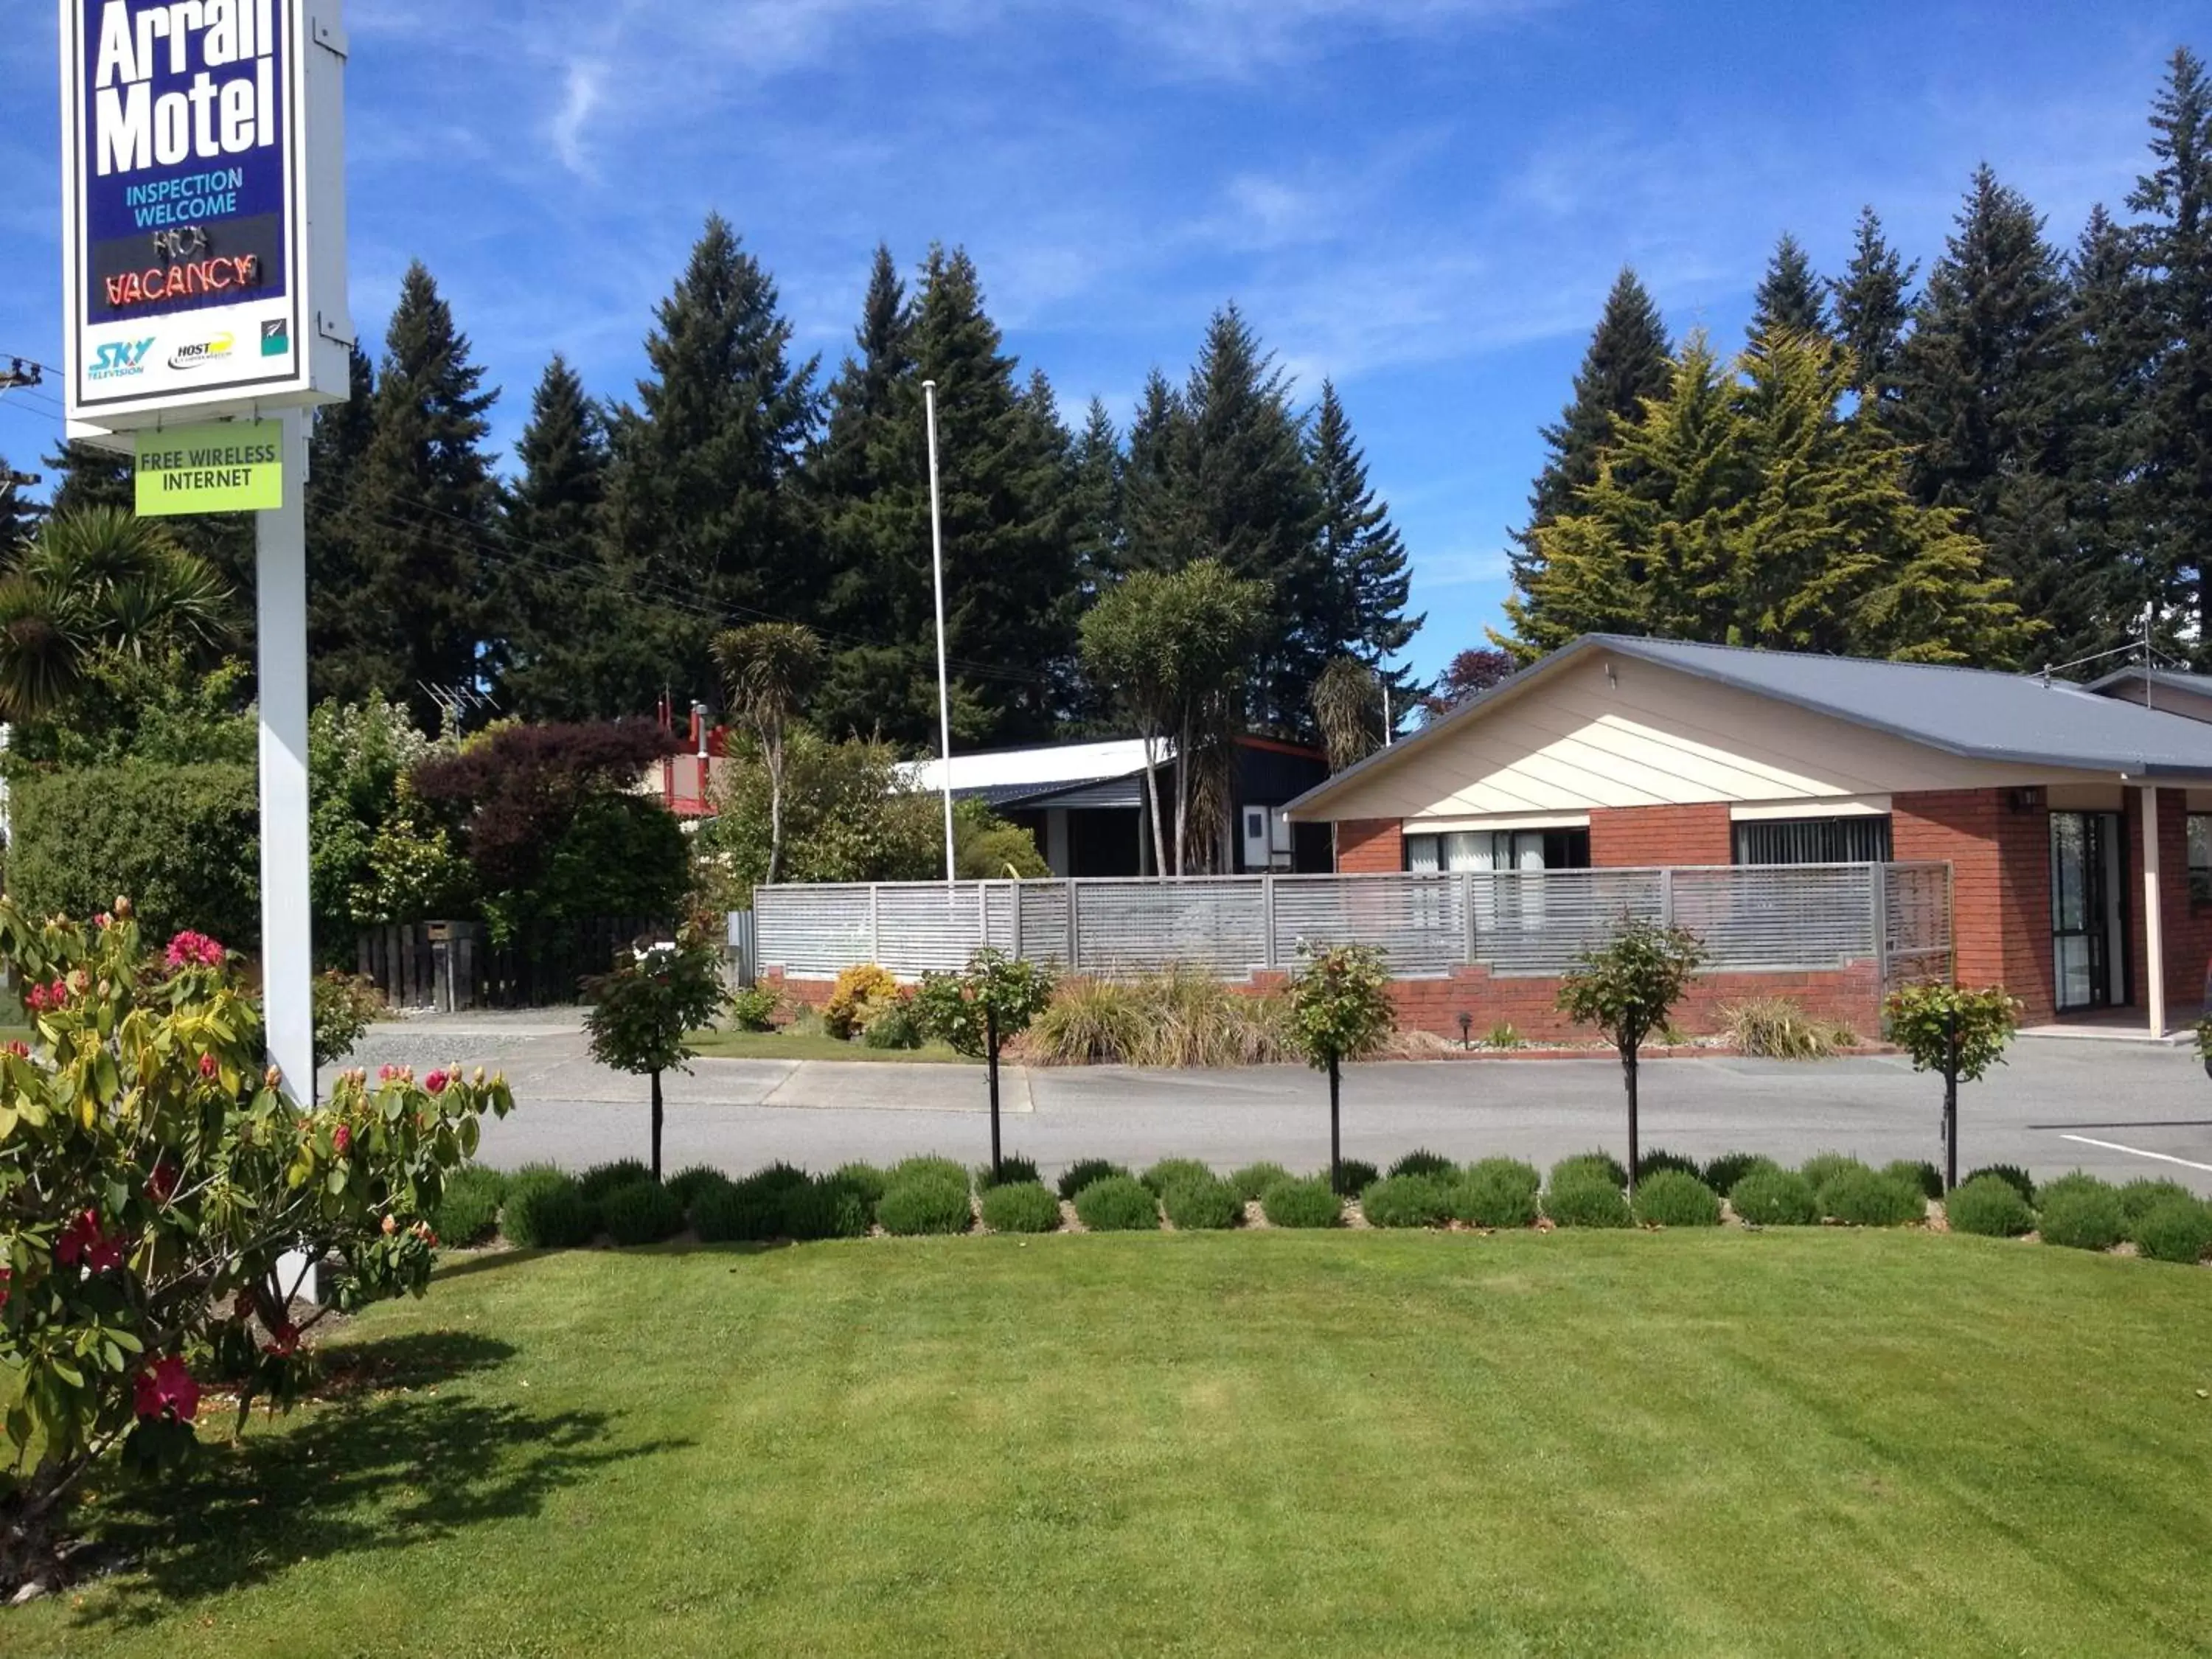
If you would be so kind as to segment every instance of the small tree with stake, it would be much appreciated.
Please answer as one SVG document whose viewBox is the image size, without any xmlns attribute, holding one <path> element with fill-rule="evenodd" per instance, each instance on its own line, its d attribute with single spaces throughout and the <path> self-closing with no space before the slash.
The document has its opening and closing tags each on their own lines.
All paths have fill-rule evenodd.
<svg viewBox="0 0 2212 1659">
<path fill-rule="evenodd" d="M 1298 950 L 1304 963 L 1291 983 L 1291 1039 L 1311 1066 L 1327 1072 L 1329 1089 L 1331 1189 L 1341 1194 L 1340 1111 L 1340 1073 L 1342 1062 L 1364 1058 L 1379 1050 L 1396 1027 L 1396 1012 L 1381 950 L 1370 946 L 1345 945 L 1316 950 L 1302 942 Z"/>
<path fill-rule="evenodd" d="M 1958 1083 L 1978 1080 L 1992 1065 L 2002 1062 L 2002 1052 L 2017 1029 L 2020 1006 L 2001 986 L 1971 990 L 1941 982 L 1903 986 L 1887 997 L 1885 1011 L 1893 1040 L 1907 1051 L 1916 1071 L 1932 1071 L 1944 1077 L 1945 1087 L 1942 1133 L 1945 1152 L 1945 1189 L 1948 1193 L 1958 1182 Z"/>
<path fill-rule="evenodd" d="M 689 1033 L 712 1023 L 730 1000 L 720 977 L 720 951 L 698 932 L 686 928 L 675 941 L 647 945 L 605 975 L 586 979 L 583 988 L 592 1006 L 586 1019 L 592 1059 L 617 1070 L 650 1076 L 651 1169 L 656 1182 L 661 1177 L 664 1109 L 660 1074 L 667 1069 L 682 1069 L 695 1053 L 686 1041 Z"/>
<path fill-rule="evenodd" d="M 986 1060 L 990 1119 L 992 1177 L 1000 1179 L 1002 1157 L 1000 1096 L 1000 1058 L 1004 1043 L 1025 1029 L 1049 1003 L 1055 988 L 1052 974 L 1036 963 L 1012 957 L 998 949 L 986 948 L 974 953 L 964 973 L 925 974 L 916 1001 L 916 1014 L 924 1029 L 960 1053 Z"/>
<path fill-rule="evenodd" d="M 1605 944 L 1583 952 L 1576 969 L 1565 978 L 1559 997 L 1559 1007 L 1577 1023 L 1598 1027 L 1614 1042 L 1622 1064 L 1627 1105 L 1629 1191 L 1633 1194 L 1638 1173 L 1638 1050 L 1650 1034 L 1663 1026 L 1672 1009 L 1686 991 L 1705 955 L 1700 942 L 1686 930 L 1640 919 L 1628 919 Z"/>
</svg>

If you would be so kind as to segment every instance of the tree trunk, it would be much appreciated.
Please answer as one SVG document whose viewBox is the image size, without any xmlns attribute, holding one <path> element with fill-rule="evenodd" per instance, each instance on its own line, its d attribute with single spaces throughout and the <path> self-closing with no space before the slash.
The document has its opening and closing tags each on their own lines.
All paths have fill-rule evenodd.
<svg viewBox="0 0 2212 1659">
<path fill-rule="evenodd" d="M 782 736 L 779 731 L 772 740 L 764 737 L 765 758 L 770 782 L 770 849 L 765 880 L 767 884 L 775 884 L 779 878 L 783 838 L 782 816 L 784 775 Z"/>
<path fill-rule="evenodd" d="M 1338 1057 L 1332 1053 L 1328 1063 L 1331 1153 L 1330 1166 L 1330 1190 L 1341 1197 L 1340 1115 L 1340 1071 Z"/>
<path fill-rule="evenodd" d="M 1157 781 L 1157 736 L 1148 732 L 1145 738 L 1145 777 L 1155 858 L 1155 876 L 1161 876 L 1168 873 L 1168 863 Z"/>
<path fill-rule="evenodd" d="M 1180 729 L 1176 757 L 1175 820 L 1173 829 L 1173 874 L 1179 878 L 1184 872 L 1185 837 L 1190 785 L 1190 720 L 1187 716 Z"/>
<path fill-rule="evenodd" d="M 991 1142 L 991 1176 L 994 1186 L 1001 1181 L 1001 1142 L 1000 1071 L 1000 1040 L 995 1024 L 994 1010 L 987 1000 L 984 1009 Z"/>
<path fill-rule="evenodd" d="M 651 1169 L 653 1180 L 657 1182 L 662 1178 L 662 1141 L 664 1118 L 661 1073 L 656 1070 L 650 1073 L 651 1121 Z"/>
<path fill-rule="evenodd" d="M 1633 1198 L 1638 1175 L 1638 1067 L 1636 1048 L 1632 1046 L 1621 1049 L 1627 1105 L 1628 1133 L 1628 1193 Z"/>
</svg>

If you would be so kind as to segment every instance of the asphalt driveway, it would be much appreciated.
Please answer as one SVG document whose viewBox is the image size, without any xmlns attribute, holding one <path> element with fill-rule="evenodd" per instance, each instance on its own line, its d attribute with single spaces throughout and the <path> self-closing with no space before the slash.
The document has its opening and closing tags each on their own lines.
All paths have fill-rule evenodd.
<svg viewBox="0 0 2212 1659">
<path fill-rule="evenodd" d="M 665 1156 L 673 1169 L 700 1161 L 738 1172 L 778 1158 L 816 1169 L 933 1151 L 976 1163 L 989 1149 L 981 1068 L 938 1065 L 700 1060 L 691 1073 L 666 1079 Z M 2116 1180 L 2162 1175 L 2212 1195 L 2212 1082 L 2186 1050 L 2106 1040 L 2033 1038 L 2015 1043 L 2008 1065 L 1962 1091 L 1961 1163 L 2016 1162 L 2043 1176 L 2080 1167 Z M 1194 1156 L 1225 1169 L 1264 1158 L 1299 1170 L 1327 1161 L 1326 1084 L 1304 1068 L 1267 1066 L 1223 1071 L 1143 1071 L 1120 1067 L 1009 1069 L 1004 1093 L 1006 1146 L 1054 1170 L 1080 1157 L 1103 1156 L 1139 1166 L 1166 1155 Z M 1704 1158 L 1729 1149 L 1764 1152 L 1789 1163 L 1830 1149 L 1880 1161 L 1939 1157 L 1940 1083 L 1890 1056 L 1864 1056 L 1808 1065 L 1727 1058 L 1651 1061 L 1643 1069 L 1643 1144 Z M 1502 1152 L 1543 1164 L 1573 1152 L 1626 1144 L 1620 1069 L 1612 1060 L 1496 1060 L 1365 1064 L 1347 1069 L 1342 1115 L 1346 1154 L 1382 1164 L 1418 1146 L 1460 1159 Z M 646 1084 L 592 1063 L 573 1012 L 555 1011 L 525 1015 L 426 1018 L 376 1026 L 349 1064 L 482 1064 L 506 1070 L 520 1109 L 485 1133 L 483 1157 L 502 1168 L 542 1159 L 576 1166 L 647 1150 Z"/>
</svg>

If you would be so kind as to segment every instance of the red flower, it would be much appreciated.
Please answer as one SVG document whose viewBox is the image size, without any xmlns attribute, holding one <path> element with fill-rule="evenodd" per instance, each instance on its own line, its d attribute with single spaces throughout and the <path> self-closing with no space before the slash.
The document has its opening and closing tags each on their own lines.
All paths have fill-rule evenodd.
<svg viewBox="0 0 2212 1659">
<path fill-rule="evenodd" d="M 388 1083 L 401 1076 L 402 1067 L 390 1064 L 386 1064 L 380 1066 L 378 1075 L 380 1083 Z"/>
<path fill-rule="evenodd" d="M 0 1267 L 0 1309 L 4 1309 L 11 1295 L 12 1268 Z"/>
<path fill-rule="evenodd" d="M 167 1356 L 139 1374 L 134 1385 L 134 1407 L 139 1418 L 168 1417 L 182 1423 L 194 1420 L 200 1400 L 200 1390 L 179 1357 Z"/>
<path fill-rule="evenodd" d="M 203 1079 L 212 1079 L 217 1076 L 220 1064 L 211 1053 L 204 1053 L 198 1062 L 198 1071 Z"/>
<path fill-rule="evenodd" d="M 160 1205 L 167 1205 L 174 1195 L 179 1182 L 180 1172 L 176 1165 L 164 1160 L 156 1164 L 145 1187 L 146 1194 Z"/>
<path fill-rule="evenodd" d="M 173 970 L 191 966 L 220 967 L 225 960 L 224 948 L 212 938 L 192 930 L 185 930 L 176 934 L 167 946 L 166 961 Z"/>
<path fill-rule="evenodd" d="M 112 926 L 113 917 L 110 913 L 103 912 L 96 915 L 94 919 L 95 925 L 100 931 L 106 931 Z"/>
<path fill-rule="evenodd" d="M 300 1333 L 296 1326 L 288 1321 L 279 1324 L 273 1332 L 266 1351 L 272 1355 L 280 1358 L 289 1358 L 296 1351 Z"/>
<path fill-rule="evenodd" d="M 119 1266 L 123 1258 L 120 1241 L 103 1233 L 96 1210 L 87 1209 L 74 1215 L 55 1244 L 55 1260 L 67 1266 L 81 1261 L 87 1270 L 97 1273 Z"/>
<path fill-rule="evenodd" d="M 33 984 L 24 994 L 25 1004 L 32 1012 L 43 1012 L 49 1007 L 49 1001 L 46 988 L 43 985 Z"/>
<path fill-rule="evenodd" d="M 65 979 L 57 978 L 48 989 L 49 1000 L 52 1006 L 59 1008 L 66 1003 L 70 994 L 70 988 Z"/>
<path fill-rule="evenodd" d="M 336 1154 L 341 1158 L 349 1154 L 352 1139 L 349 1127 L 342 1122 L 333 1131 L 333 1145 Z"/>
<path fill-rule="evenodd" d="M 442 1093 L 449 1080 L 448 1073 L 442 1070 L 434 1070 L 423 1079 L 423 1087 L 433 1095 Z"/>
</svg>

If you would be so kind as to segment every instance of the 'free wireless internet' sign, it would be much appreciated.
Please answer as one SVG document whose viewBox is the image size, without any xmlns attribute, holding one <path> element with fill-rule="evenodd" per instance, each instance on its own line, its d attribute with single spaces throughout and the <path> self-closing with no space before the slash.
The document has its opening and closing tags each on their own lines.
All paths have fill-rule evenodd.
<svg viewBox="0 0 2212 1659">
<path fill-rule="evenodd" d="M 109 431 L 148 425 L 171 413 L 244 414 L 344 393 L 346 325 L 341 296 L 336 319 L 317 315 L 313 290 L 343 295 L 342 189 L 309 190 L 343 140 L 337 96 L 344 46 L 313 0 L 61 0 L 69 409 L 71 420 Z"/>
</svg>

